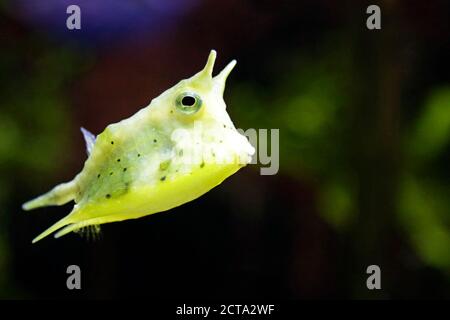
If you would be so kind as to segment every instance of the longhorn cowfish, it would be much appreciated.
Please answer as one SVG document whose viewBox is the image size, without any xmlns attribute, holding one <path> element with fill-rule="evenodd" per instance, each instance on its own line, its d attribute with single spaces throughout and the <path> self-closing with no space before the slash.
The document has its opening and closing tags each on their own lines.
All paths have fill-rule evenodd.
<svg viewBox="0 0 450 320">
<path fill-rule="evenodd" d="M 81 128 L 85 140 L 88 157 L 81 172 L 73 180 L 58 185 L 48 192 L 24 204 L 23 209 L 28 210 L 51 205 L 62 205 L 73 200 L 75 204 L 72 211 L 34 239 L 34 243 L 56 231 L 55 238 L 92 227 L 97 231 L 100 224 L 138 218 L 155 213 L 165 211 L 193 200 L 204 194 L 250 162 L 255 150 L 244 135 L 240 134 L 229 117 L 223 97 L 226 79 L 236 64 L 235 60 L 231 61 L 219 74 L 213 77 L 212 73 L 217 53 L 212 49 L 204 68 L 193 76 L 180 82 L 152 100 L 150 104 L 129 118 L 107 126 L 97 137 L 85 129 Z"/>
</svg>

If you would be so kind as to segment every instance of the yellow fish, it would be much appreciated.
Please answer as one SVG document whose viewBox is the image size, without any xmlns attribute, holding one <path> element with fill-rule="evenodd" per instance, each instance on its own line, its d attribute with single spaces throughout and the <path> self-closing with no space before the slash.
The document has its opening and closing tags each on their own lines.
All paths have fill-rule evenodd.
<svg viewBox="0 0 450 320">
<path fill-rule="evenodd" d="M 53 225 L 33 240 L 33 244 L 59 229 L 55 236 L 57 238 L 70 232 L 82 230 L 87 227 L 98 229 L 99 224 L 138 218 L 173 208 L 195 199 L 207 192 L 250 162 L 255 150 L 246 138 L 237 131 L 226 110 L 223 94 L 227 77 L 237 62 L 232 60 L 216 77 L 212 76 L 216 53 L 213 49 L 209 55 L 205 68 L 190 78 L 183 80 L 151 101 L 149 105 L 127 119 L 110 125 L 96 137 L 81 127 L 86 142 L 88 157 L 81 172 L 70 182 L 59 184 L 50 191 L 24 204 L 23 209 L 28 210 L 51 205 L 62 205 L 74 199 L 75 204 L 71 213 Z"/>
</svg>

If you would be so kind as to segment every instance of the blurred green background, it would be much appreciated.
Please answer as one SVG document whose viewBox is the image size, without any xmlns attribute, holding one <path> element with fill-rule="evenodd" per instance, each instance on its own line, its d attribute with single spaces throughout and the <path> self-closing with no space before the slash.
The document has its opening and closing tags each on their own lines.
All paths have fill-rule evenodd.
<svg viewBox="0 0 450 320">
<path fill-rule="evenodd" d="M 183 298 L 450 298 L 450 227 L 449 172 L 450 105 L 448 1 L 377 1 L 382 13 L 382 30 L 367 30 L 365 1 L 249 1 L 163 0 L 94 1 L 82 0 L 12 1 L 0 0 L 0 298 L 120 298 L 124 297 Z M 71 205 L 23 213 L 20 207 L 23 202 L 50 189 L 54 184 L 71 179 L 82 167 L 86 157 L 79 126 L 98 134 L 109 124 L 130 116 L 162 91 L 201 69 L 210 49 L 218 50 L 217 71 L 235 57 L 239 62 L 228 81 L 225 97 L 231 117 L 238 128 L 280 128 L 280 173 L 261 177 L 258 165 L 249 166 L 200 199 L 165 213 L 104 226 L 100 241 L 90 242 L 75 234 L 56 240 L 50 238 L 31 246 L 33 237 L 69 212 Z M 66 267 L 72 263 L 82 267 L 82 291 L 69 291 L 66 287 Z M 366 290 L 366 266 L 379 264 L 382 274 L 382 290 Z M 81 30 L 66 29 L 66 7 L 77 3 L 81 9 Z"/>
</svg>

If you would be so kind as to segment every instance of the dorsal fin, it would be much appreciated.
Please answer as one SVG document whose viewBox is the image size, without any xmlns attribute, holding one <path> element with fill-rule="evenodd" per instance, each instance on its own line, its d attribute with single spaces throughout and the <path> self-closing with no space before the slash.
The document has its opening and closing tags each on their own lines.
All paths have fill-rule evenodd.
<svg viewBox="0 0 450 320">
<path fill-rule="evenodd" d="M 85 140 L 87 153 L 88 155 L 89 156 L 93 148 L 96 138 L 94 134 L 82 127 L 80 129 L 82 133 Z"/>
</svg>

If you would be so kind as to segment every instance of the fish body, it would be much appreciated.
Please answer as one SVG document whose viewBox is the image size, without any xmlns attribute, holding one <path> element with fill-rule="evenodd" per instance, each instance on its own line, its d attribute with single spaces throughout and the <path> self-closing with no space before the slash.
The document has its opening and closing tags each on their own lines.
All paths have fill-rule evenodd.
<svg viewBox="0 0 450 320">
<path fill-rule="evenodd" d="M 59 237 L 73 231 L 106 223 L 138 218 L 154 213 L 168 210 L 198 198 L 250 162 L 254 149 L 245 137 L 237 131 L 226 110 L 223 94 L 226 79 L 236 63 L 232 60 L 216 77 L 211 76 L 217 52 L 212 50 L 204 69 L 190 78 L 183 80 L 157 97 L 147 106 L 129 118 L 110 125 L 96 137 L 82 127 L 82 131 L 86 141 L 86 147 L 89 155 L 82 170 L 72 181 L 58 185 L 47 193 L 24 204 L 23 209 L 29 210 L 48 205 L 61 205 L 74 199 L 75 204 L 71 213 L 59 221 L 33 240 L 33 244 L 57 230 L 55 237 Z"/>
</svg>

